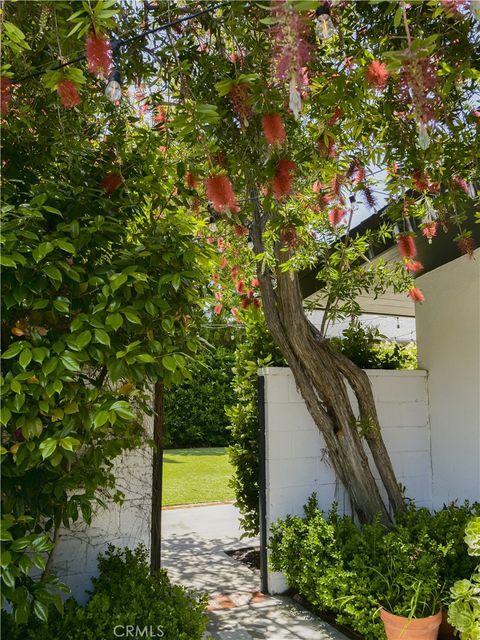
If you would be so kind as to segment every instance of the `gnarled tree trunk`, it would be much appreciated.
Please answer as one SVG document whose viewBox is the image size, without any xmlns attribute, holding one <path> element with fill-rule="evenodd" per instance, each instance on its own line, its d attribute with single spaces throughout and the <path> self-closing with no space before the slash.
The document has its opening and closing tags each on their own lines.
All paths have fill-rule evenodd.
<svg viewBox="0 0 480 640">
<path fill-rule="evenodd" d="M 277 265 L 275 272 L 258 266 L 258 275 L 267 326 L 274 340 L 290 366 L 299 390 L 315 423 L 324 437 L 330 462 L 337 476 L 347 491 L 360 522 L 368 522 L 378 513 L 386 524 L 391 520 L 391 513 L 404 509 L 404 501 L 382 438 L 370 382 L 366 374 L 342 354 L 332 349 L 328 340 L 324 338 L 306 317 L 297 273 L 281 271 L 281 264 L 289 258 L 288 249 L 279 242 L 276 253 Z M 364 435 L 388 496 L 389 505 L 385 505 L 371 470 L 358 428 L 358 423 L 347 392 L 347 385 L 351 387 L 358 401 L 360 424 L 366 425 Z M 252 236 L 255 253 L 264 253 L 263 236 L 264 219 L 258 206 L 252 227 Z"/>
</svg>

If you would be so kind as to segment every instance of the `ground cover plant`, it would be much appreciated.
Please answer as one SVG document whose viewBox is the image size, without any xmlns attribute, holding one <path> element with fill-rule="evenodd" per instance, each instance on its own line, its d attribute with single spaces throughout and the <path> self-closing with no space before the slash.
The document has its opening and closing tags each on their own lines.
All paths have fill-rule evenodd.
<svg viewBox="0 0 480 640">
<path fill-rule="evenodd" d="M 167 506 L 185 504 L 233 501 L 234 493 L 229 483 L 233 474 L 233 468 L 230 462 L 226 449 L 222 447 L 214 448 L 167 449 L 164 453 L 163 480 L 163 494 L 162 505 Z"/>
<path fill-rule="evenodd" d="M 456 580 L 470 577 L 475 565 L 474 558 L 469 556 L 463 543 L 463 531 L 472 516 L 480 514 L 480 504 L 451 505 L 432 514 L 425 508 L 417 509 L 412 504 L 405 513 L 400 514 L 392 527 L 388 529 L 378 520 L 358 528 L 348 516 L 340 517 L 334 508 L 326 517 L 317 506 L 314 495 L 305 507 L 305 517 L 289 517 L 276 523 L 272 529 L 271 548 L 272 569 L 284 572 L 290 587 L 306 599 L 317 611 L 332 614 L 338 622 L 349 626 L 368 640 L 377 640 L 384 637 L 383 625 L 379 616 L 380 605 L 397 615 L 421 617 L 435 614 L 441 608 L 446 609 L 451 599 L 450 590 Z"/>
<path fill-rule="evenodd" d="M 79 606 L 72 598 L 66 602 L 64 616 L 57 613 L 52 615 L 47 624 L 39 621 L 19 625 L 15 624 L 13 617 L 2 612 L 2 635 L 10 640 L 97 640 L 107 640 L 127 634 L 127 625 L 134 629 L 136 635 L 147 637 L 161 637 L 167 640 L 202 640 L 207 621 L 205 613 L 207 599 L 202 594 L 191 592 L 180 586 L 171 584 L 164 570 L 151 574 L 146 550 L 140 546 L 134 551 L 110 547 L 105 555 L 99 557 L 99 576 L 92 579 L 93 587 L 85 606 Z"/>
</svg>

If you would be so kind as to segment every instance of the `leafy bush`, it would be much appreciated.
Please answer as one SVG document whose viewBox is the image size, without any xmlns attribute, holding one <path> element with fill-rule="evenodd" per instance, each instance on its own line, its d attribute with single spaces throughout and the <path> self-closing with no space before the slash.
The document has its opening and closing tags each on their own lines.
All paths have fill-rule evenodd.
<svg viewBox="0 0 480 640">
<path fill-rule="evenodd" d="M 354 321 L 343 331 L 342 338 L 331 338 L 331 344 L 343 353 L 358 366 L 364 369 L 387 369 L 391 370 L 404 369 L 415 369 L 417 365 L 417 358 L 416 347 L 414 343 L 404 344 L 393 341 L 388 341 L 385 336 L 380 333 L 378 327 L 365 327 L 358 321 Z"/>
<path fill-rule="evenodd" d="M 326 519 L 318 508 L 314 495 L 305 507 L 305 517 L 288 517 L 275 523 L 272 530 L 271 547 L 272 569 L 284 572 L 290 586 L 303 596 L 318 610 L 332 613 L 338 622 L 350 626 L 369 640 L 384 638 L 383 626 L 379 617 L 379 607 L 383 606 L 398 615 L 419 617 L 431 615 L 447 604 L 449 599 L 448 591 L 456 580 L 470 575 L 474 563 L 461 545 L 463 529 L 473 514 L 480 513 L 480 504 L 459 506 L 452 505 L 432 514 L 426 509 L 417 509 L 412 505 L 405 514 L 399 515 L 394 526 L 388 531 L 378 520 L 361 528 L 357 527 L 349 517 L 339 517 L 334 507 Z"/>
<path fill-rule="evenodd" d="M 189 591 L 182 587 L 170 583 L 165 571 L 150 575 L 146 549 L 141 546 L 134 551 L 126 549 L 120 550 L 110 546 L 105 556 L 99 558 L 100 577 L 93 579 L 93 590 L 85 607 L 80 607 L 72 598 L 66 603 L 63 616 L 58 613 L 50 615 L 48 623 L 33 621 L 28 625 L 16 625 L 11 615 L 3 613 L 2 620 L 3 634 L 11 640 L 106 640 L 110 640 L 114 637 L 114 628 L 118 626 L 118 634 L 124 633 L 123 627 L 130 625 L 151 629 L 158 633 L 162 630 L 164 640 L 200 640 L 205 630 L 207 621 L 205 611 L 207 601 L 206 596 Z"/>
<path fill-rule="evenodd" d="M 219 446 L 227 446 L 230 442 L 229 420 L 225 412 L 225 407 L 235 402 L 235 395 L 232 386 L 234 358 L 233 348 L 220 346 L 199 355 L 191 368 L 192 379 L 170 389 L 165 395 L 166 446 L 171 448 Z"/>
<path fill-rule="evenodd" d="M 232 445 L 229 450 L 230 459 L 235 469 L 235 474 L 231 481 L 231 486 L 235 489 L 236 503 L 240 510 L 242 527 L 250 535 L 258 535 L 259 525 L 259 486 L 258 481 L 259 471 L 258 420 L 257 393 L 257 373 L 259 368 L 269 366 L 284 366 L 284 361 L 279 351 L 275 346 L 266 328 L 262 315 L 258 313 L 250 321 L 246 317 L 245 338 L 235 352 L 233 388 L 237 401 L 235 405 L 228 408 L 227 412 L 231 425 Z"/>
<path fill-rule="evenodd" d="M 480 640 L 480 561 L 477 559 L 477 565 L 473 574 L 469 579 L 462 579 L 457 581 L 450 590 L 452 601 L 448 609 L 448 620 L 460 634 L 461 640 Z M 465 530 L 465 543 L 467 544 L 469 557 L 480 558 L 480 516 L 469 522 Z"/>
</svg>

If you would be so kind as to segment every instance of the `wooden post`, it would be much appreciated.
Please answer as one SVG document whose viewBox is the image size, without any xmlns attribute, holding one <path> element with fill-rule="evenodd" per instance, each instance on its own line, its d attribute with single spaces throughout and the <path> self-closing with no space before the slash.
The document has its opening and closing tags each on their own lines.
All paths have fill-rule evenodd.
<svg viewBox="0 0 480 640">
<path fill-rule="evenodd" d="M 154 389 L 154 427 L 153 431 L 154 448 L 152 462 L 152 493 L 151 516 L 151 572 L 158 571 L 161 567 L 161 538 L 162 504 L 163 468 L 163 452 L 165 441 L 164 398 L 164 388 L 162 382 L 156 382 Z"/>
</svg>

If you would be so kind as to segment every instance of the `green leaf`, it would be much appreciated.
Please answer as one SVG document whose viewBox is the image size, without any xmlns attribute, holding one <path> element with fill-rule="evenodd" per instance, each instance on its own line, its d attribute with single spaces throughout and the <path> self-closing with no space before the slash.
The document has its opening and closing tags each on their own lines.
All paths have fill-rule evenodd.
<svg viewBox="0 0 480 640">
<path fill-rule="evenodd" d="M 28 343 L 24 341 L 19 341 L 21 342 L 16 342 L 11 345 L 2 355 L 2 359 L 7 359 L 11 358 L 15 356 L 26 347 Z"/>
<path fill-rule="evenodd" d="M 132 311 L 128 310 L 124 310 L 123 312 L 126 318 L 131 322 L 135 324 L 141 324 L 141 321 L 138 315 Z"/>
<path fill-rule="evenodd" d="M 43 242 L 36 247 L 32 253 L 34 259 L 37 263 L 41 260 L 52 251 L 53 251 L 54 247 L 51 242 Z"/>
<path fill-rule="evenodd" d="M 63 449 L 71 451 L 73 451 L 78 448 L 81 444 L 79 440 L 75 438 L 68 436 L 70 437 L 61 438 L 60 441 L 60 445 Z"/>
<path fill-rule="evenodd" d="M 40 600 L 35 600 L 34 603 L 34 612 L 37 617 L 43 622 L 47 622 L 48 618 L 48 605 L 39 601 Z"/>
<path fill-rule="evenodd" d="M 121 314 L 119 313 L 114 313 L 108 315 L 105 322 L 107 326 L 111 326 L 115 331 L 117 330 L 122 326 L 123 322 L 123 318 Z"/>
<path fill-rule="evenodd" d="M 10 419 L 12 415 L 10 409 L 4 405 L 3 405 L 0 410 L 0 421 L 2 425 L 6 425 Z"/>
<path fill-rule="evenodd" d="M 18 362 L 25 369 L 31 361 L 32 359 L 32 352 L 27 348 L 21 352 Z"/>
<path fill-rule="evenodd" d="M 168 370 L 173 372 L 177 369 L 177 364 L 175 360 L 172 356 L 167 355 L 162 358 L 162 365 Z"/>
<path fill-rule="evenodd" d="M 75 343 L 76 345 L 80 350 L 90 343 L 92 336 L 90 331 L 89 330 L 85 330 L 77 336 L 75 338 Z"/>
<path fill-rule="evenodd" d="M 105 331 L 101 329 L 95 329 L 94 332 L 96 342 L 100 342 L 99 343 L 107 346 L 111 346 L 110 338 L 106 331 Z"/>
<path fill-rule="evenodd" d="M 43 461 L 49 457 L 54 453 L 56 449 L 58 444 L 58 440 L 52 438 L 48 438 L 40 443 L 39 449 L 41 453 Z"/>
<path fill-rule="evenodd" d="M 61 361 L 67 370 L 75 372 L 81 369 L 80 365 L 70 352 L 66 352 L 66 353 L 61 355 L 60 358 Z"/>
<path fill-rule="evenodd" d="M 125 401 L 117 401 L 111 405 L 110 409 L 114 411 L 118 415 L 123 418 L 128 420 L 135 419 L 135 415 L 131 412 L 129 404 Z"/>
<path fill-rule="evenodd" d="M 67 241 L 62 239 L 60 239 L 56 241 L 57 246 L 67 253 L 73 254 L 75 253 L 75 249 L 74 245 Z"/>
<path fill-rule="evenodd" d="M 61 283 L 62 281 L 62 277 L 61 273 L 58 268 L 57 268 L 52 265 L 46 265 L 43 270 L 44 272 L 50 279 L 54 284 Z"/>
<path fill-rule="evenodd" d="M 102 426 L 108 421 L 109 417 L 109 412 L 105 410 L 101 410 L 97 412 L 96 412 L 93 419 L 94 425 L 96 427 L 100 427 Z"/>
<path fill-rule="evenodd" d="M 114 277 L 110 283 L 110 285 L 112 292 L 116 291 L 119 287 L 126 283 L 128 279 L 127 275 L 123 274 L 117 275 L 119 276 Z"/>
</svg>

